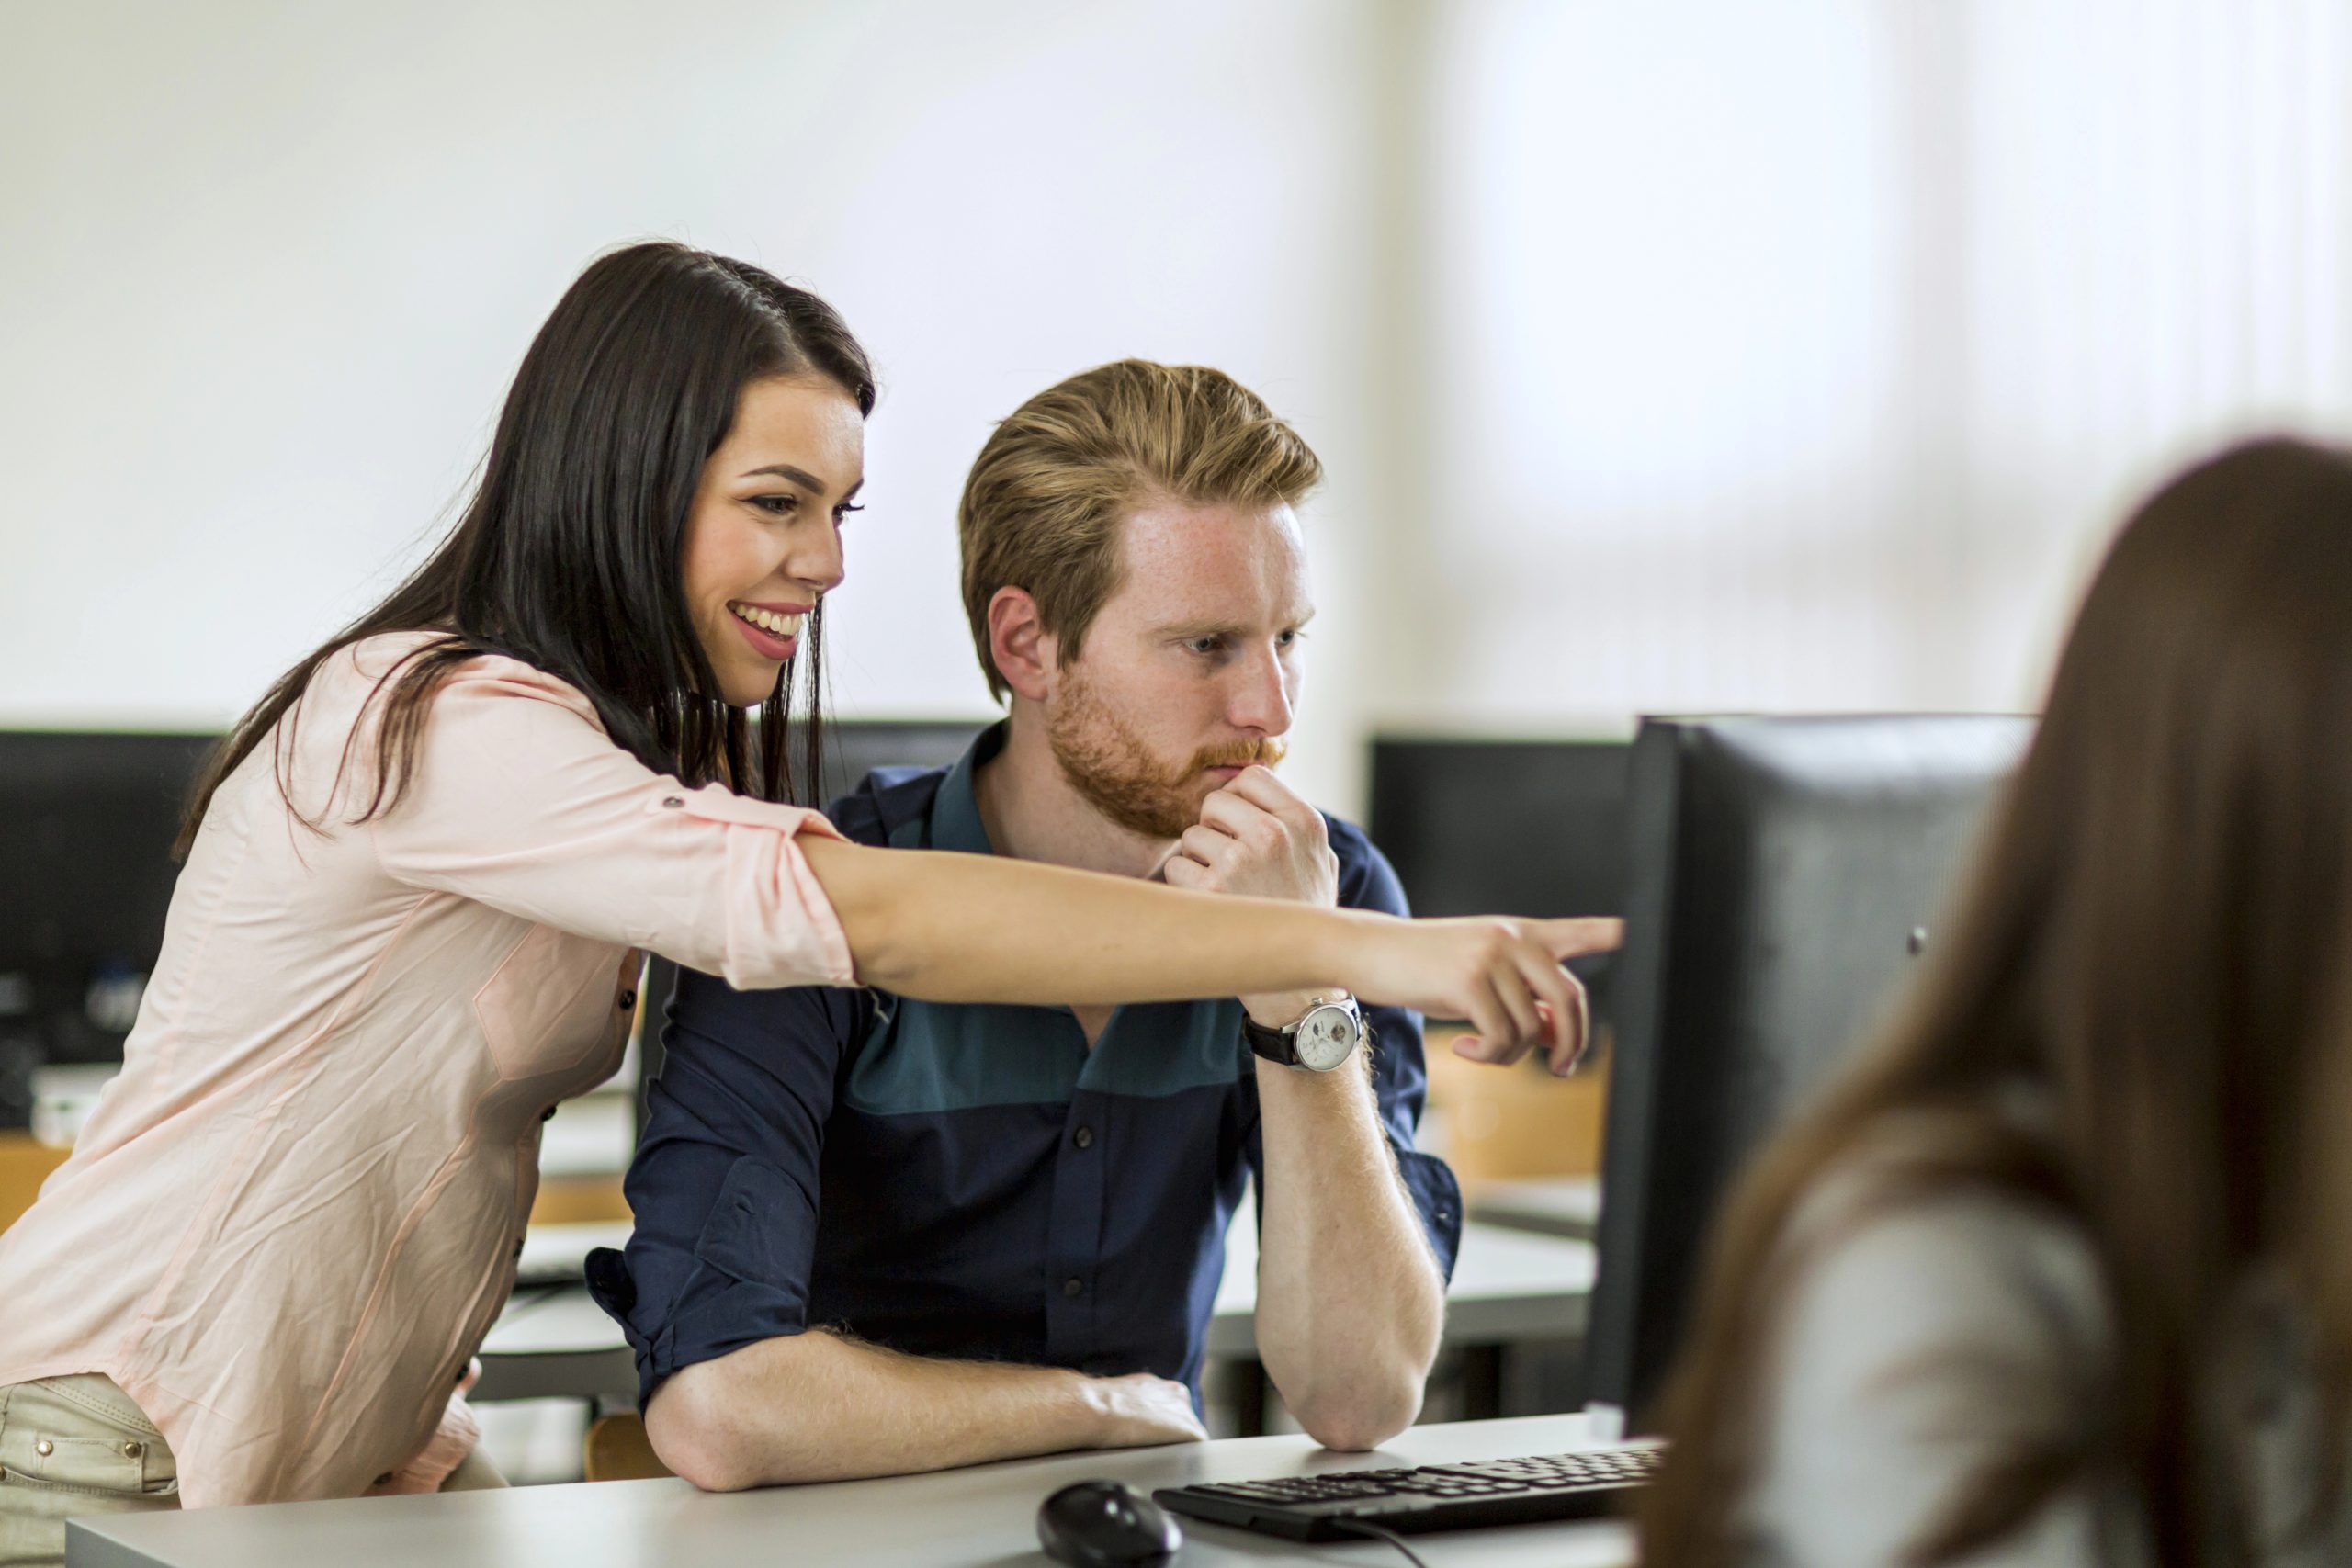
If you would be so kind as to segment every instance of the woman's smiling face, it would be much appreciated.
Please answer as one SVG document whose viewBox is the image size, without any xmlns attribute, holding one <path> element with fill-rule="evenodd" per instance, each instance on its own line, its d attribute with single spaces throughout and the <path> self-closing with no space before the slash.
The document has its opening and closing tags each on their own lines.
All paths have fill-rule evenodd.
<svg viewBox="0 0 2352 1568">
<path fill-rule="evenodd" d="M 863 481 L 863 416 L 851 394 L 826 378 L 799 376 L 754 380 L 741 389 L 731 427 L 703 469 L 687 523 L 682 562 L 686 604 L 725 703 L 748 708 L 766 701 L 797 647 L 807 614 L 844 577 L 840 527 Z"/>
</svg>

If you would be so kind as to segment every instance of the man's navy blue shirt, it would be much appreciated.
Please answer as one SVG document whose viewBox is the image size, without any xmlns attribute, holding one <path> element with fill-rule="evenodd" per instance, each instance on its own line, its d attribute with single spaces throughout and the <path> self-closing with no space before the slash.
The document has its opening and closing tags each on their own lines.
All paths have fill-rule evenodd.
<svg viewBox="0 0 2352 1568">
<path fill-rule="evenodd" d="M 765 1339 L 826 1325 L 910 1354 L 1058 1366 L 1098 1376 L 1148 1371 L 1197 1388 L 1205 1331 L 1223 1269 L 1225 1233 L 1249 1180 L 1264 1179 L 1255 1071 L 1236 1000 L 1121 1007 L 1091 1051 L 1074 1014 L 1061 1008 L 926 1003 L 869 990 L 821 987 L 739 992 L 715 977 L 682 972 L 645 1131 L 626 1183 L 636 1228 L 626 1252 L 593 1255 L 589 1284 L 634 1347 L 644 1398 L 678 1370 Z M 859 843 L 989 852 L 973 792 L 973 769 L 1002 743 L 1000 726 L 948 770 L 878 772 L 830 813 L 845 836 Z M 1448 1168 L 1411 1146 L 1427 1085 L 1419 1016 L 1403 1009 L 1366 1008 L 1380 1115 L 1440 1267 L 1450 1277 L 1461 1224 L 1460 1191 Z M 1329 819 L 1341 905 L 1402 915 L 1407 906 L 1392 868 L 1355 827 Z"/>
</svg>

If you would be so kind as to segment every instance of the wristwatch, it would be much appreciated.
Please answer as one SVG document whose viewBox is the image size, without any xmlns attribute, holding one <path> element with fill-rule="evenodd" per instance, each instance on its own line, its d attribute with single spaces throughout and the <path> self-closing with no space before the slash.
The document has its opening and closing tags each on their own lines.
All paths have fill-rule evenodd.
<svg viewBox="0 0 2352 1568">
<path fill-rule="evenodd" d="M 1261 1026 L 1244 1011 L 1242 1018 L 1243 1035 L 1255 1055 L 1278 1064 L 1321 1073 L 1332 1071 L 1349 1059 L 1367 1034 L 1360 1010 L 1352 997 L 1316 999 L 1301 1018 L 1280 1030 Z"/>
</svg>

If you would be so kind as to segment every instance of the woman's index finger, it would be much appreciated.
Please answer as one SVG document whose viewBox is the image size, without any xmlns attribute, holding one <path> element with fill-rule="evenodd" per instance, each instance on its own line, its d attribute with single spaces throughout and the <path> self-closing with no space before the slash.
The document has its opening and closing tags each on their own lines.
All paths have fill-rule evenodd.
<svg viewBox="0 0 2352 1568">
<path fill-rule="evenodd" d="M 1585 954 L 1617 951 L 1623 942 L 1623 919 L 1614 917 L 1577 917 L 1550 919 L 1531 923 L 1531 934 L 1558 961 Z"/>
</svg>

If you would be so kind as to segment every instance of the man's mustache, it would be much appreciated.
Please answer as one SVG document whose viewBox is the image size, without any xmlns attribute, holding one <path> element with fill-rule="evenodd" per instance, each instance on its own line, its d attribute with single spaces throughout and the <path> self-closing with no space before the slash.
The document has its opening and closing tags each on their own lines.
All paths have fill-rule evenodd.
<svg viewBox="0 0 2352 1568">
<path fill-rule="evenodd" d="M 1262 737 L 1254 739 L 1228 742 L 1219 746 L 1203 749 L 1196 753 L 1185 775 L 1189 778 L 1208 768 L 1261 765 L 1271 768 L 1277 767 L 1287 754 L 1287 744 L 1281 738 Z"/>
</svg>

